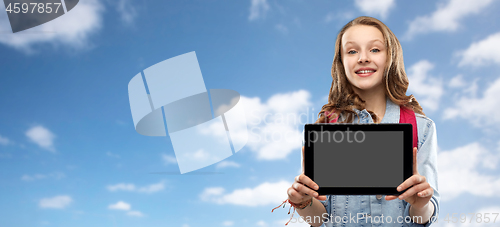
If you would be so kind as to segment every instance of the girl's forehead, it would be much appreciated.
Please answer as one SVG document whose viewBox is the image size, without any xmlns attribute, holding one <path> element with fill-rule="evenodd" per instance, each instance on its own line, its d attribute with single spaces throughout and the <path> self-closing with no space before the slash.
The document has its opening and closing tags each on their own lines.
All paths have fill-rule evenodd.
<svg viewBox="0 0 500 227">
<path fill-rule="evenodd" d="M 379 43 L 384 44 L 384 38 L 382 32 L 377 28 L 372 26 L 362 25 L 356 25 L 347 29 L 343 35 L 342 36 L 342 46 L 344 46 L 348 44 L 356 44 L 375 43 L 381 42 Z"/>
</svg>

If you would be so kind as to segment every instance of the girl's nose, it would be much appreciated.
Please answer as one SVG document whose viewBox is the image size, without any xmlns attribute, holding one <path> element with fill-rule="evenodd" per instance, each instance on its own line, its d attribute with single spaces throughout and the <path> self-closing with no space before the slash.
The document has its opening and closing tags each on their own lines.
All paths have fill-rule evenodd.
<svg viewBox="0 0 500 227">
<path fill-rule="evenodd" d="M 361 57 L 358 59 L 358 63 L 368 62 L 370 61 L 367 55 L 362 53 L 359 55 Z"/>
</svg>

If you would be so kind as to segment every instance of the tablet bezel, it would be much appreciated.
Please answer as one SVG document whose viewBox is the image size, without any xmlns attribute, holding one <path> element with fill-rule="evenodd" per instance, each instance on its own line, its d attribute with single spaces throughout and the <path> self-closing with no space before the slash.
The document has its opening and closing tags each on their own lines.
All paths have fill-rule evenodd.
<svg viewBox="0 0 500 227">
<path fill-rule="evenodd" d="M 309 143 L 309 132 L 314 131 L 347 131 L 347 128 L 352 131 L 402 131 L 404 143 L 403 144 L 403 175 L 404 179 L 401 183 L 413 175 L 413 153 L 412 144 L 413 137 L 412 124 L 403 123 L 397 124 L 361 124 L 339 123 L 335 124 L 322 123 L 318 124 L 306 124 L 304 134 L 304 174 L 314 181 L 314 143 Z M 396 187 L 322 187 L 320 184 L 317 192 L 321 195 L 399 195 L 405 192 L 407 189 L 400 192 L 397 191 Z"/>
</svg>

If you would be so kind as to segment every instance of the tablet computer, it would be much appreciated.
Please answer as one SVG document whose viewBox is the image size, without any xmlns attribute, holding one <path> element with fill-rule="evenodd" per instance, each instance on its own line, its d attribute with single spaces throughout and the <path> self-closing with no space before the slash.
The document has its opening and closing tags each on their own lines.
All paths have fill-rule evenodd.
<svg viewBox="0 0 500 227">
<path fill-rule="evenodd" d="M 405 192 L 399 192 L 395 189 L 413 174 L 412 129 L 412 124 L 306 124 L 304 136 L 304 174 L 310 178 L 320 186 L 317 192 L 321 195 L 399 195 Z"/>
</svg>

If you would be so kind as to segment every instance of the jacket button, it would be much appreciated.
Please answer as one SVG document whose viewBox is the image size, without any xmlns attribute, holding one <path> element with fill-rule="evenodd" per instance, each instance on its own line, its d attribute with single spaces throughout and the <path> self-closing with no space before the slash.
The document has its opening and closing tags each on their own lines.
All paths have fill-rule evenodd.
<svg viewBox="0 0 500 227">
<path fill-rule="evenodd" d="M 381 199 L 383 195 L 376 195 L 376 197 L 379 201 Z"/>
</svg>

